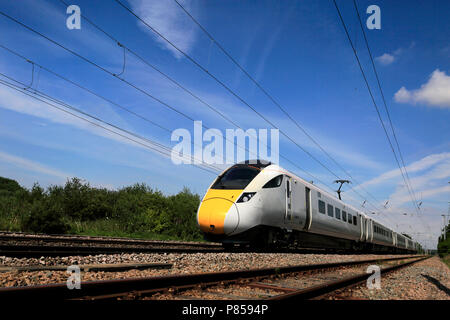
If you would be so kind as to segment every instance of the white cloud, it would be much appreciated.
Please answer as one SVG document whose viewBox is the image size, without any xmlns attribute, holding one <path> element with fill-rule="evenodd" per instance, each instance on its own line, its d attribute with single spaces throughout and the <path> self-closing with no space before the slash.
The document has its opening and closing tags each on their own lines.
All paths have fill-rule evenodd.
<svg viewBox="0 0 450 320">
<path fill-rule="evenodd" d="M 128 2 L 130 2 L 132 9 L 140 17 L 183 51 L 188 53 L 195 42 L 196 37 L 195 24 L 187 18 L 186 14 L 172 1 L 148 0 L 133 0 Z M 139 25 L 164 47 L 173 53 L 176 58 L 181 58 L 182 54 L 146 26 L 139 21 Z M 187 1 L 181 4 L 190 12 L 192 11 L 191 4 Z"/>
<path fill-rule="evenodd" d="M 396 93 L 394 97 L 395 101 L 399 102 L 400 103 L 406 103 L 411 100 L 412 95 L 411 94 L 405 87 L 401 87 Z"/>
<path fill-rule="evenodd" d="M 388 53 L 384 53 L 384 54 L 380 56 L 375 58 L 376 61 L 382 65 L 386 66 L 391 64 L 398 59 L 399 56 L 403 54 L 406 50 L 409 50 L 415 47 L 416 43 L 412 41 L 408 48 L 399 48 L 392 52 L 392 54 Z"/>
<path fill-rule="evenodd" d="M 440 187 L 424 190 L 420 193 L 422 198 L 424 199 L 428 199 L 436 196 L 440 194 L 450 193 L 450 186 L 442 186 L 444 187 Z M 402 203 L 400 204 L 406 203 L 411 201 L 411 198 L 408 192 L 399 192 L 392 201 L 395 201 L 397 204 Z"/>
<path fill-rule="evenodd" d="M 432 106 L 446 108 L 450 108 L 450 76 L 446 75 L 446 73 L 436 69 L 431 75 L 427 83 L 423 84 L 419 89 L 413 90 L 408 90 L 404 87 L 401 87 L 394 96 L 395 101 L 401 103 L 414 103 L 412 104 L 420 103 Z"/>
<path fill-rule="evenodd" d="M 74 176 L 74 175 L 57 170 L 27 159 L 16 156 L 0 151 L 0 161 L 5 162 L 12 164 L 17 167 L 36 172 L 57 177 L 64 179 Z"/>
<path fill-rule="evenodd" d="M 148 145 L 158 150 L 163 150 L 160 148 L 147 141 L 121 131 L 113 127 L 82 115 L 78 114 L 73 111 L 68 111 L 84 118 L 86 118 L 92 123 L 89 123 L 83 120 L 61 111 L 33 98 L 24 95 L 6 87 L 1 86 L 0 89 L 0 108 L 2 108 L 48 120 L 54 123 L 68 125 L 111 140 L 143 149 L 148 151 L 149 149 L 141 144 Z M 118 135 L 104 129 L 105 128 L 121 135 Z M 160 154 L 155 151 L 151 151 Z"/>
<path fill-rule="evenodd" d="M 375 58 L 375 60 L 379 62 L 380 64 L 384 65 L 388 65 L 394 62 L 395 58 L 393 55 L 386 53 L 384 53 L 384 54 L 380 56 Z"/>
<path fill-rule="evenodd" d="M 383 210 L 370 217 L 381 220 L 388 226 L 397 231 L 408 233 L 424 244 L 429 248 L 435 247 L 438 234 L 440 213 L 445 212 L 447 204 L 447 199 L 446 195 L 450 192 L 450 186 L 448 183 L 450 176 L 450 151 L 438 154 L 432 154 L 412 163 L 406 167 L 415 195 L 417 201 L 423 202 L 418 215 L 416 210 L 412 207 L 411 196 L 405 185 L 399 169 L 391 170 L 354 188 L 359 190 L 361 186 L 368 187 L 379 187 L 388 192 L 387 197 L 382 197 L 389 200 L 387 209 L 383 209 L 379 202 L 378 206 Z M 439 208 L 441 202 L 445 205 Z M 380 200 L 380 195 L 376 195 Z M 435 207 L 436 203 L 439 207 Z"/>
<path fill-rule="evenodd" d="M 407 172 L 410 173 L 419 172 L 423 170 L 427 169 L 433 166 L 442 161 L 450 161 L 450 153 L 446 152 L 446 153 L 437 154 L 433 154 L 425 157 L 413 163 L 406 167 Z M 359 186 L 365 187 L 371 185 L 377 185 L 381 183 L 385 183 L 387 181 L 392 179 L 401 177 L 400 169 L 394 169 L 385 173 L 364 183 Z"/>
</svg>

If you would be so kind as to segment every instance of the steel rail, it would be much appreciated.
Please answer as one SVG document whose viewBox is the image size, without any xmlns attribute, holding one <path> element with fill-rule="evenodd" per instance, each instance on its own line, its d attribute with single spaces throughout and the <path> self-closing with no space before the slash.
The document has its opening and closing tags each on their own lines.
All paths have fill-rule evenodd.
<svg viewBox="0 0 450 320">
<path fill-rule="evenodd" d="M 86 255 L 112 254 L 133 253 L 206 253 L 223 252 L 222 247 L 212 248 L 206 248 L 194 247 L 190 248 L 187 244 L 184 248 L 180 246 L 174 247 L 166 246 L 162 245 L 158 247 L 134 247 L 130 246 L 118 247 L 96 246 L 81 246 L 59 245 L 55 246 L 33 245 L 0 245 L 0 256 L 19 257 L 61 256 Z"/>
<path fill-rule="evenodd" d="M 0 234 L 0 241 L 31 241 L 54 242 L 62 242 L 85 243 L 94 243 L 117 244 L 144 245 L 156 245 L 179 246 L 204 247 L 217 247 L 221 245 L 210 243 L 191 242 L 183 241 L 172 241 L 154 240 L 119 238 L 100 237 L 60 235 L 36 235 L 30 234 L 18 235 Z"/>
<path fill-rule="evenodd" d="M 281 300 L 285 301 L 294 300 L 301 300 L 317 298 L 322 296 L 327 295 L 335 291 L 349 287 L 365 281 L 369 278 L 367 273 L 361 273 L 354 276 L 347 277 L 343 279 L 335 281 L 329 281 L 325 283 L 315 286 L 297 290 L 286 293 L 268 298 L 267 300 Z M 380 269 L 380 274 L 385 274 L 406 267 L 410 265 L 424 260 L 431 257 L 423 257 L 418 259 L 417 259 L 400 264 Z"/>
</svg>

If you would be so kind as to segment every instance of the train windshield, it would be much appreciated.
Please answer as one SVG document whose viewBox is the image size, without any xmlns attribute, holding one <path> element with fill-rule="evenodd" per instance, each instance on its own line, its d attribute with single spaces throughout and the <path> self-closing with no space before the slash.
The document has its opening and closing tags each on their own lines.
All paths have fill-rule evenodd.
<svg viewBox="0 0 450 320">
<path fill-rule="evenodd" d="M 214 189 L 244 189 L 259 173 L 261 169 L 254 167 L 245 165 L 243 166 L 235 166 L 231 168 L 218 178 L 211 188 Z"/>
</svg>

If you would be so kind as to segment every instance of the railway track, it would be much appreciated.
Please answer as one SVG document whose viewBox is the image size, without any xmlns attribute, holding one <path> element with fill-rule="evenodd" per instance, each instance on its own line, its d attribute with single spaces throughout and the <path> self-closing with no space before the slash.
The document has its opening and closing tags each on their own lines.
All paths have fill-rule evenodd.
<svg viewBox="0 0 450 320">
<path fill-rule="evenodd" d="M 18 298 L 56 300 L 72 299 L 91 300 L 120 299 L 145 299 L 166 295 L 165 299 L 199 299 L 195 295 L 187 296 L 182 295 L 192 289 L 200 294 L 210 288 L 225 286 L 234 286 L 256 290 L 265 291 L 262 296 L 254 297 L 237 296 L 222 294 L 216 295 L 216 299 L 268 299 L 273 300 L 296 299 L 311 299 L 366 280 L 369 274 L 363 272 L 358 272 L 348 277 L 337 276 L 339 278 L 303 288 L 288 287 L 276 282 L 262 282 L 272 279 L 278 279 L 282 277 L 302 277 L 307 280 L 309 276 L 342 269 L 369 264 L 395 264 L 382 268 L 381 273 L 391 272 L 427 258 L 426 256 L 409 256 L 401 257 L 309 265 L 289 266 L 282 267 L 222 272 L 175 275 L 142 278 L 81 282 L 81 289 L 69 290 L 65 284 L 56 284 L 21 287 L 0 288 L 0 299 L 14 299 Z M 401 259 L 406 261 L 397 264 Z"/>
<path fill-rule="evenodd" d="M 0 232 L 0 256 L 21 257 L 62 256 L 77 256 L 108 254 L 133 253 L 205 253 L 224 252 L 243 253 L 247 252 L 266 253 L 289 253 L 312 254 L 326 254 L 330 253 L 355 254 L 355 251 L 333 251 L 317 248 L 292 248 L 288 247 L 276 248 L 261 248 L 239 247 L 224 249 L 220 244 L 214 243 L 151 240 L 122 238 L 96 237 L 72 235 L 55 235 L 33 234 L 10 232 Z"/>
<path fill-rule="evenodd" d="M 171 241 L 138 239 L 128 238 L 104 237 L 94 236 L 96 237 L 73 235 L 56 235 L 34 234 L 7 232 L 0 232 L 0 242 L 30 242 L 34 241 L 48 243 L 72 243 L 95 244 L 112 244 L 135 245 L 164 245 L 179 246 L 202 247 L 220 247 L 220 245 L 214 243 L 181 241 L 169 240 Z"/>
<path fill-rule="evenodd" d="M 69 242 L 62 245 L 32 244 L 0 244 L 0 256 L 19 257 L 25 257 L 29 258 L 33 257 L 50 256 L 79 256 L 109 254 L 134 253 L 222 253 L 226 252 L 231 253 L 281 253 L 304 254 L 356 254 L 360 252 L 352 251 L 332 251 L 323 249 L 311 248 L 253 248 L 249 247 L 226 249 L 219 245 L 206 245 L 196 244 L 192 245 L 186 244 L 163 243 L 143 245 L 138 246 L 128 245 L 113 246 L 105 242 L 102 246 L 96 246 L 91 244 L 85 245 L 76 245 Z"/>
<path fill-rule="evenodd" d="M 96 246 L 52 245 L 0 245 L 0 256 L 19 257 L 30 257 L 53 256 L 81 256 L 90 255 L 111 254 L 134 253 L 206 253 L 223 252 L 223 248 L 219 247 L 215 248 L 211 247 L 201 247 L 197 246 L 191 247 L 185 245 L 183 246 L 155 246 L 141 247 L 123 246 L 119 247 L 109 246 Z"/>
<path fill-rule="evenodd" d="M 56 235 L 51 236 L 47 235 L 41 235 L 9 233 L 2 232 L 0 235 L 0 255 L 15 257 L 65 256 L 82 255 L 116 254 L 125 253 L 187 253 L 210 252 L 219 252 L 223 251 L 222 247 L 216 244 L 195 242 L 167 241 L 118 238 L 76 236 Z"/>
</svg>

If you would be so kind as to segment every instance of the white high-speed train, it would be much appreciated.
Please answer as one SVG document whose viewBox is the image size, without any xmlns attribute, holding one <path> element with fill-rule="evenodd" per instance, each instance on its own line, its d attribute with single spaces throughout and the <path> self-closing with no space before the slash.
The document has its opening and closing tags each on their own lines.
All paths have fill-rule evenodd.
<svg viewBox="0 0 450 320">
<path fill-rule="evenodd" d="M 417 242 L 382 225 L 358 210 L 317 187 L 282 168 L 269 162 L 255 161 L 247 161 L 235 165 L 221 173 L 210 186 L 199 207 L 197 214 L 198 225 L 207 240 L 221 243 L 225 246 L 230 246 L 235 244 L 267 247 L 279 245 L 287 245 L 312 248 L 325 248 L 341 250 L 404 252 L 418 252 L 419 246 Z"/>
</svg>

